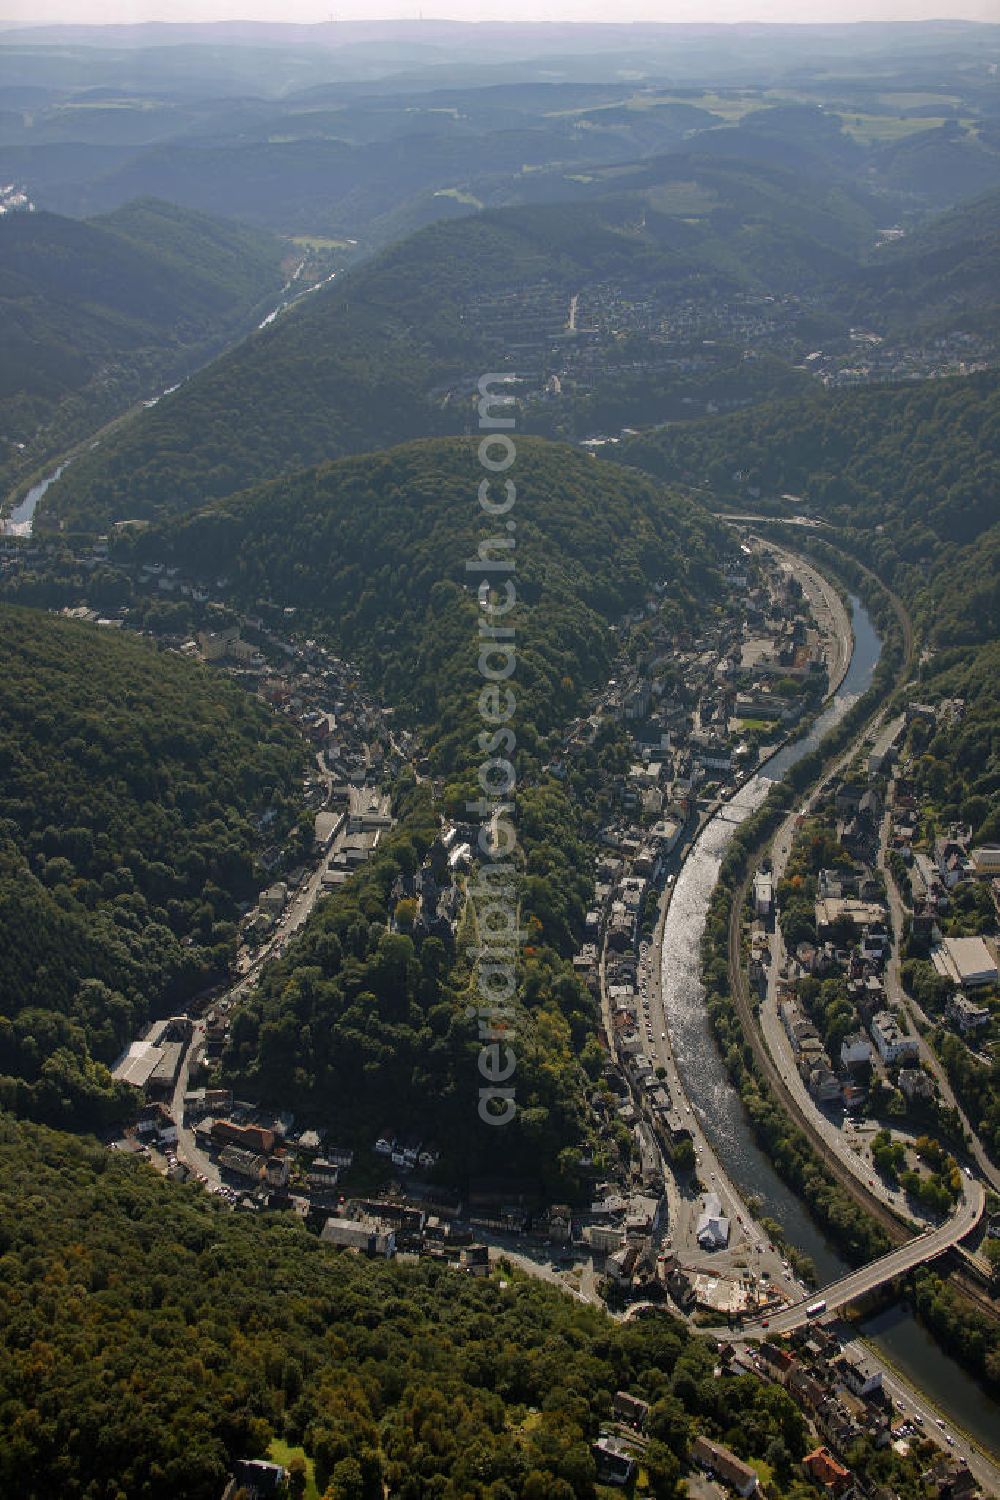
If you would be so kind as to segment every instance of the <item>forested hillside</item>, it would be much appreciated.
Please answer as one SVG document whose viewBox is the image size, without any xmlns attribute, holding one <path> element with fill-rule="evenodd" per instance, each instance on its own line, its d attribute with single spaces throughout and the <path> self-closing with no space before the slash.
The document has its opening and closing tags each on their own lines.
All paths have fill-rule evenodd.
<svg viewBox="0 0 1000 1500">
<path fill-rule="evenodd" d="M 606 177 L 596 172 L 572 187 L 583 202 L 542 203 L 429 226 L 365 264 L 252 338 L 75 464 L 71 476 L 51 489 L 45 505 L 73 526 L 103 526 L 112 519 L 181 511 L 303 466 L 417 437 L 467 431 L 472 411 L 450 388 L 472 389 L 483 369 L 517 368 L 517 349 L 532 367 L 542 356 L 532 297 L 554 307 L 545 317 L 566 319 L 570 298 L 586 287 L 623 286 L 630 305 L 658 287 L 670 301 L 713 299 L 745 289 L 769 293 L 840 283 L 873 232 L 874 220 L 864 201 L 844 190 L 819 187 L 778 168 L 678 156 L 635 168 Z M 734 350 L 735 379 L 760 399 L 768 380 L 788 379 L 789 366 L 743 363 Z M 613 394 L 617 381 L 598 379 Z"/>
<path fill-rule="evenodd" d="M 433 811 L 421 795 L 404 815 L 401 832 L 349 889 L 325 902 L 234 1021 L 224 1068 L 242 1094 L 291 1106 L 365 1148 L 388 1120 L 438 1141 L 450 1180 L 497 1170 L 495 1131 L 475 1123 L 477 1026 L 473 1015 L 475 908 L 470 899 L 457 946 L 392 929 L 392 887 L 427 857 L 442 810 L 460 815 L 479 796 L 478 609 L 463 566 L 486 534 L 475 494 L 481 472 L 475 440 L 453 439 L 419 443 L 306 471 L 121 543 L 208 577 L 224 571 L 237 598 L 277 612 L 292 605 L 300 628 L 324 636 L 361 664 L 364 675 L 422 733 L 432 764 L 445 778 L 444 799 Z M 594 1127 L 585 1101 L 599 1073 L 594 1003 L 565 962 L 581 941 L 598 813 L 599 745 L 565 784 L 542 772 L 587 691 L 606 681 L 617 646 L 609 626 L 657 588 L 676 621 L 698 619 L 722 598 L 723 530 L 696 506 L 649 482 L 568 448 L 517 438 L 516 581 L 519 604 L 508 620 L 516 632 L 517 815 L 522 922 L 530 936 L 520 968 L 517 1013 L 519 1114 L 503 1136 L 503 1172 L 524 1175 L 557 1195 L 575 1192 L 578 1153 Z"/>
<path fill-rule="evenodd" d="M 438 438 L 305 471 L 202 510 L 172 526 L 137 537 L 138 555 L 167 556 L 198 577 L 225 575 L 238 600 L 294 607 L 360 664 L 388 701 L 428 731 L 436 763 L 452 772 L 475 753 L 477 674 L 475 639 L 477 608 L 463 565 L 490 529 L 475 499 L 479 479 L 478 440 Z M 718 563 L 725 533 L 697 506 L 653 482 L 566 447 L 518 437 L 515 469 L 517 479 L 518 675 L 522 749 L 533 749 L 539 736 L 560 725 L 576 706 L 582 689 L 599 682 L 614 645 L 606 627 L 661 582 L 680 618 L 718 590 Z"/>
<path fill-rule="evenodd" d="M 668 1316 L 623 1326 L 534 1281 L 477 1281 L 431 1265 L 402 1268 L 335 1253 L 288 1216 L 261 1219 L 229 1214 L 198 1189 L 173 1186 L 142 1165 L 61 1134 L 0 1119 L 0 1249 L 2 1253 L 0 1388 L 7 1438 L 0 1456 L 0 1490 L 21 1500 L 49 1500 L 53 1494 L 144 1496 L 151 1500 L 219 1500 L 234 1457 L 265 1455 L 273 1437 L 305 1447 L 321 1489 L 339 1500 L 381 1500 L 383 1493 L 543 1500 L 594 1500 L 596 1473 L 590 1447 L 620 1388 L 653 1402 L 643 1460 L 654 1496 L 673 1500 L 694 1432 L 714 1433 L 745 1456 L 768 1458 L 778 1496 L 797 1488 L 793 1466 L 807 1448 L 803 1419 L 784 1391 L 751 1377 L 713 1378 L 715 1349 Z"/>
<path fill-rule="evenodd" d="M 272 807 L 278 817 L 269 837 L 285 835 L 296 818 L 303 755 L 297 737 L 239 689 L 200 668 L 115 633 L 4 606 L 0 612 L 4 668 L 0 681 L 0 1096 L 7 1107 L 56 1123 L 94 1129 L 113 1113 L 117 1100 L 106 1069 L 149 1017 L 166 1014 L 225 973 L 234 951 L 238 904 L 253 897 L 261 882 L 254 867 L 258 816 Z"/>
<path fill-rule="evenodd" d="M 135 399 L 151 394 L 158 380 L 180 375 L 208 356 L 222 340 L 244 331 L 252 312 L 279 289 L 282 247 L 272 236 L 149 199 L 128 204 L 102 219 L 79 221 L 45 213 L 7 215 L 0 222 L 0 316 L 4 331 L 0 364 L 0 472 L 7 480 L 24 464 L 87 433 Z"/>
<path fill-rule="evenodd" d="M 916 615 L 934 641 L 950 645 L 989 639 L 1000 626 L 1000 586 L 995 562 L 1000 546 L 1000 379 L 993 373 L 968 378 L 830 394 L 820 391 L 804 399 L 760 407 L 712 421 L 676 425 L 646 433 L 622 444 L 615 457 L 666 479 L 699 487 L 709 502 L 792 513 L 804 507 L 845 533 L 849 546 L 861 548 L 887 578 L 911 598 Z"/>
<path fill-rule="evenodd" d="M 905 331 L 927 338 L 957 329 L 970 333 L 996 332 L 1000 324 L 1000 292 L 997 285 L 996 267 L 1000 256 L 1000 193 L 996 190 L 937 217 L 908 237 L 878 247 L 869 264 L 847 286 L 844 302 L 856 322 L 868 321 L 895 334 Z"/>
</svg>

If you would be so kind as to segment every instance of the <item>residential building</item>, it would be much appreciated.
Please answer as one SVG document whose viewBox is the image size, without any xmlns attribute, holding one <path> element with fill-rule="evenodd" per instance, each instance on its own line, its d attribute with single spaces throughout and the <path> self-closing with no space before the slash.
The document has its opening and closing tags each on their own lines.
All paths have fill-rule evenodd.
<svg viewBox="0 0 1000 1500">
<path fill-rule="evenodd" d="M 594 1253 L 600 1255 L 610 1255 L 622 1249 L 625 1237 L 622 1228 L 595 1224 L 590 1226 L 587 1232 L 587 1238 Z"/>
<path fill-rule="evenodd" d="M 252 1500 L 267 1500 L 271 1497 L 283 1494 L 287 1475 L 286 1469 L 281 1465 L 258 1459 L 236 1460 L 233 1469 L 235 1491 L 245 1493 Z"/>
<path fill-rule="evenodd" d="M 275 1138 L 272 1130 L 254 1124 L 242 1125 L 225 1119 L 213 1121 L 210 1129 L 213 1143 L 220 1147 L 230 1145 L 265 1156 L 270 1155 L 274 1150 Z"/>
<path fill-rule="evenodd" d="M 722 1213 L 721 1201 L 717 1193 L 709 1192 L 704 1195 L 704 1208 L 696 1227 L 696 1236 L 698 1244 L 705 1250 L 714 1250 L 723 1248 L 728 1244 L 730 1229 L 729 1220 Z"/>
<path fill-rule="evenodd" d="M 870 1064 L 872 1057 L 872 1047 L 867 1037 L 860 1031 L 851 1034 L 844 1038 L 841 1044 L 840 1060 L 843 1067 L 852 1067 Z"/>
<path fill-rule="evenodd" d="M 777 1381 L 783 1385 L 787 1385 L 789 1376 L 796 1363 L 792 1355 L 775 1345 L 765 1341 L 758 1350 L 758 1358 L 768 1377 Z"/>
<path fill-rule="evenodd" d="M 746 1499 L 757 1492 L 759 1485 L 757 1473 L 728 1449 L 700 1434 L 692 1444 L 691 1453 L 692 1459 Z"/>
<path fill-rule="evenodd" d="M 766 920 L 771 916 L 773 909 L 773 900 L 774 894 L 773 879 L 770 873 L 759 871 L 754 877 L 753 886 L 754 908 L 755 915 Z"/>
<path fill-rule="evenodd" d="M 462 1247 L 460 1252 L 459 1261 L 460 1268 L 470 1275 L 479 1278 L 489 1277 L 489 1250 L 486 1244 L 474 1243 Z"/>
<path fill-rule="evenodd" d="M 869 775 L 885 774 L 894 762 L 896 746 L 905 725 L 905 717 L 899 716 L 888 724 L 878 736 L 868 757 L 868 769 Z"/>
<path fill-rule="evenodd" d="M 227 1145 L 222 1150 L 219 1157 L 219 1166 L 221 1171 L 229 1173 L 253 1184 L 259 1183 L 262 1179 L 265 1171 L 266 1159 L 261 1155 L 234 1145 Z"/>
<path fill-rule="evenodd" d="M 917 1038 L 903 1032 L 893 1013 L 884 1009 L 874 1015 L 871 1022 L 871 1037 L 884 1064 L 890 1066 L 900 1063 L 913 1063 L 917 1061 L 919 1051 Z"/>
<path fill-rule="evenodd" d="M 931 1103 L 935 1096 L 934 1082 L 928 1073 L 919 1068 L 902 1068 L 898 1074 L 897 1085 L 910 1104 Z"/>
<path fill-rule="evenodd" d="M 839 1495 L 851 1485 L 851 1472 L 837 1461 L 825 1446 L 821 1446 L 803 1458 L 802 1463 L 812 1479 L 830 1494 Z"/>
<path fill-rule="evenodd" d="M 311 1190 L 326 1190 L 336 1188 L 339 1179 L 340 1168 L 327 1158 L 316 1157 L 310 1165 L 307 1172 L 307 1181 Z"/>
<path fill-rule="evenodd" d="M 848 1388 L 855 1395 L 862 1398 L 869 1397 L 882 1388 L 882 1370 L 865 1355 L 847 1350 L 836 1363 L 836 1367 Z"/>
<path fill-rule="evenodd" d="M 971 849 L 970 856 L 975 877 L 988 879 L 1000 875 L 1000 845 L 993 844 L 981 846 Z"/>
<path fill-rule="evenodd" d="M 649 1403 L 625 1391 L 617 1391 L 613 1399 L 613 1409 L 616 1416 L 641 1432 L 645 1425 L 649 1410 Z"/>
<path fill-rule="evenodd" d="M 597 1467 L 597 1474 L 599 1482 L 620 1487 L 628 1485 L 634 1478 L 638 1469 L 637 1462 L 619 1438 L 603 1434 L 590 1448 Z"/>
<path fill-rule="evenodd" d="M 332 1217 L 327 1220 L 321 1233 L 321 1239 L 337 1247 L 350 1249 L 371 1256 L 390 1258 L 395 1254 L 395 1230 L 374 1220 L 338 1218 Z"/>
<path fill-rule="evenodd" d="M 963 1033 L 973 1032 L 989 1025 L 991 1013 L 987 1006 L 977 1004 L 959 990 L 949 1000 L 945 1009 L 945 1019 Z"/>
</svg>

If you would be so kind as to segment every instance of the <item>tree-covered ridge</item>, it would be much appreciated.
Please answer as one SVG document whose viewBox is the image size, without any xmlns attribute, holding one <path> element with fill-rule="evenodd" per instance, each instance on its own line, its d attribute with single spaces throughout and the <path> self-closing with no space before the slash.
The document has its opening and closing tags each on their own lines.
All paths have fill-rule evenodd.
<svg viewBox="0 0 1000 1500">
<path fill-rule="evenodd" d="M 664 286 L 672 296 L 730 294 L 742 287 L 780 294 L 837 281 L 855 265 L 875 222 L 863 200 L 842 188 L 832 190 L 775 167 L 684 156 L 623 170 L 625 191 L 614 175 L 548 185 L 558 199 L 432 224 L 381 253 L 240 346 L 75 465 L 72 485 L 54 486 L 46 502 L 72 525 L 102 526 L 112 519 L 181 511 L 304 466 L 421 436 L 469 430 L 471 411 L 439 394 L 464 378 L 471 384 L 495 354 L 480 307 L 510 298 L 509 336 L 524 338 L 517 301 L 526 289 L 543 285 L 567 303 L 587 282 Z M 685 216 L 659 204 L 677 185 L 705 196 L 706 212 Z"/>
<path fill-rule="evenodd" d="M 485 536 L 511 537 L 504 518 L 489 521 L 478 506 L 477 489 L 483 474 L 477 455 L 478 440 L 437 438 L 309 470 L 205 509 L 136 543 L 143 554 L 166 556 L 200 577 L 226 576 L 236 597 L 254 608 L 262 601 L 294 607 L 356 660 L 387 700 L 426 729 L 438 765 L 455 770 L 476 755 L 478 671 L 476 576 L 464 569 Z M 607 627 L 659 585 L 679 620 L 719 593 L 723 530 L 697 506 L 636 473 L 628 473 L 568 448 L 518 436 L 516 462 L 490 492 L 502 501 L 504 480 L 515 481 L 516 571 L 518 606 L 510 621 L 517 629 L 518 740 L 523 749 L 537 748 L 540 737 L 562 723 L 577 705 L 582 690 L 601 681 L 615 646 Z"/>
<path fill-rule="evenodd" d="M 526 1190 L 560 1200 L 579 1192 L 579 1155 L 595 1131 L 586 1096 L 597 1087 L 602 1054 L 594 1052 L 595 1010 L 592 998 L 560 958 L 539 919 L 531 889 L 525 889 L 520 916 L 531 937 L 520 959 L 509 1034 L 517 1056 L 517 1115 L 501 1132 L 480 1120 L 478 1055 L 482 1044 L 476 1012 L 474 891 L 463 890 L 464 915 L 454 940 L 416 932 L 396 908 L 397 886 L 425 861 L 440 827 L 438 811 L 421 795 L 404 808 L 401 826 L 347 888 L 321 903 L 282 957 L 267 967 L 257 989 L 234 1015 L 221 1076 L 240 1093 L 324 1126 L 368 1157 L 375 1138 L 386 1130 L 434 1144 L 441 1152 L 440 1172 L 449 1183 L 463 1183 L 473 1176 L 519 1181 Z M 573 892 L 545 887 L 551 928 L 577 917 Z M 576 836 L 575 822 L 559 802 L 545 834 L 557 850 Z M 442 885 L 449 879 L 443 854 L 432 863 Z"/>
<path fill-rule="evenodd" d="M 96 1126 L 113 1102 L 106 1066 L 149 1016 L 166 1013 L 225 972 L 233 955 L 239 902 L 251 899 L 260 882 L 253 855 L 263 842 L 256 820 L 273 809 L 269 838 L 284 836 L 295 819 L 303 755 L 295 735 L 234 686 L 196 666 L 119 634 L 4 606 L 0 612 L 4 667 L 0 682 L 0 1070 L 5 1104 L 59 1123 Z"/>
<path fill-rule="evenodd" d="M 265 1454 L 274 1436 L 304 1447 L 333 1500 L 379 1500 L 386 1490 L 406 1500 L 434 1495 L 446 1500 L 594 1500 L 596 1474 L 590 1448 L 619 1388 L 652 1401 L 646 1463 L 653 1495 L 673 1500 L 692 1435 L 700 1430 L 774 1466 L 777 1494 L 797 1489 L 792 1464 L 806 1451 L 804 1421 L 784 1391 L 750 1377 L 714 1378 L 715 1350 L 669 1317 L 623 1325 L 533 1281 L 478 1281 L 432 1265 L 403 1268 L 338 1254 L 284 1215 L 263 1220 L 228 1214 L 198 1190 L 167 1183 L 143 1165 L 63 1134 L 0 1119 L 1 1384 L 5 1437 L 0 1458 L 0 1491 L 28 1500 L 64 1495 L 219 1500 L 233 1457 Z"/>
<path fill-rule="evenodd" d="M 159 378 L 178 377 L 211 353 L 221 340 L 241 332 L 255 309 L 280 288 L 281 245 L 273 236 L 150 199 L 125 205 L 100 220 L 80 221 L 46 213 L 8 215 L 0 224 L 0 316 L 4 331 L 0 365 L 0 461 L 5 479 L 26 459 L 13 445 L 22 442 L 35 460 L 57 444 L 63 447 L 139 397 L 149 395 Z"/>
<path fill-rule="evenodd" d="M 464 568 L 484 536 L 509 537 L 503 519 L 487 522 L 476 498 L 483 471 L 473 439 L 437 439 L 340 462 L 273 483 L 122 543 L 210 578 L 224 573 L 236 598 L 253 610 L 294 608 L 297 628 L 329 638 L 420 732 L 433 767 L 446 776 L 443 801 L 404 812 L 402 830 L 350 889 L 324 902 L 235 1019 L 223 1069 L 242 1094 L 294 1108 L 366 1148 L 386 1126 L 432 1138 L 444 1153 L 443 1169 L 452 1181 L 499 1170 L 497 1131 L 477 1123 L 475 984 L 475 901 L 469 898 L 454 950 L 434 938 L 393 930 L 393 888 L 425 859 L 443 811 L 461 817 L 482 794 L 474 773 L 482 760 L 477 573 Z M 618 647 L 611 625 L 658 590 L 677 623 L 694 619 L 721 597 L 722 528 L 697 507 L 645 479 L 572 450 L 518 436 L 516 461 L 503 477 L 516 483 L 516 607 L 504 620 L 516 631 L 515 714 L 520 921 L 529 936 L 517 972 L 518 1119 L 503 1133 L 502 1168 L 564 1196 L 578 1190 L 578 1153 L 594 1132 L 586 1101 L 600 1071 L 594 1003 L 565 963 L 582 940 L 600 785 L 599 747 L 562 783 L 543 772 L 586 693 L 606 681 Z"/>
<path fill-rule="evenodd" d="M 945 644 L 988 640 L 997 633 L 1000 615 L 996 566 L 1000 498 L 1000 377 L 983 374 L 961 379 L 930 381 L 916 387 L 867 389 L 835 394 L 825 392 L 716 419 L 650 431 L 621 445 L 619 457 L 665 479 L 697 485 L 712 502 L 754 509 L 761 500 L 768 509 L 792 512 L 803 507 L 837 527 L 849 544 L 911 600 L 929 635 Z M 795 498 L 775 505 L 784 494 Z"/>
<path fill-rule="evenodd" d="M 879 247 L 868 265 L 849 282 L 845 299 L 854 320 L 872 319 L 880 329 L 917 330 L 926 337 L 958 328 L 974 334 L 995 330 L 1000 320 L 996 271 L 1000 250 L 1000 191 L 993 191 L 940 215 L 908 237 Z"/>
</svg>

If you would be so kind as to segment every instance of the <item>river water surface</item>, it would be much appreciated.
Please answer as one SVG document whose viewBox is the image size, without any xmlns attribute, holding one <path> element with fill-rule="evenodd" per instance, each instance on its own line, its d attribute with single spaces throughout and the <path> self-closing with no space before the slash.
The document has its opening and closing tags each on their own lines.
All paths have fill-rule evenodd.
<svg viewBox="0 0 1000 1500">
<path fill-rule="evenodd" d="M 710 901 L 726 850 L 737 827 L 761 805 L 771 785 L 814 747 L 870 685 L 881 650 L 881 641 L 860 600 L 851 596 L 854 649 L 849 669 L 838 691 L 806 735 L 782 748 L 704 828 L 685 860 L 675 886 L 664 929 L 662 991 L 672 1050 L 687 1096 L 728 1176 L 745 1196 L 757 1195 L 762 1213 L 781 1223 L 790 1241 L 813 1259 L 822 1283 L 838 1278 L 850 1269 L 809 1216 L 798 1197 L 785 1185 L 753 1139 L 739 1096 L 728 1077 L 712 1036 L 700 974 L 700 947 Z M 995 1447 L 1000 1429 L 1000 1408 L 928 1336 L 906 1305 L 901 1304 L 862 1322 L 858 1329 L 936 1405 L 985 1446 Z"/>
<path fill-rule="evenodd" d="M 30 536 L 32 528 L 35 510 L 48 489 L 60 476 L 66 467 L 64 462 L 50 474 L 29 489 L 25 496 L 12 510 L 10 516 L 0 523 L 0 534 L 11 536 Z"/>
</svg>

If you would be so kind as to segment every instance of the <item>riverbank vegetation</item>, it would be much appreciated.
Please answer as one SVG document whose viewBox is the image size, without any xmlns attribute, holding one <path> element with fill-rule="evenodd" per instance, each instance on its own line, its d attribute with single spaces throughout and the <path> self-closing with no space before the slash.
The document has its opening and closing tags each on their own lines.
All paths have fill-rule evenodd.
<svg viewBox="0 0 1000 1500">
<path fill-rule="evenodd" d="M 805 1134 L 794 1124 L 772 1092 L 757 1063 L 731 991 L 729 933 L 734 901 L 799 793 L 812 784 L 852 740 L 893 681 L 901 663 L 903 643 L 898 621 L 868 577 L 860 575 L 850 580 L 864 590 L 866 607 L 882 617 L 886 633 L 870 690 L 846 712 L 820 745 L 794 764 L 781 782 L 773 786 L 761 807 L 738 827 L 726 852 L 709 908 L 702 948 L 702 973 L 713 1032 L 731 1078 L 738 1089 L 756 1139 L 771 1159 L 780 1175 L 796 1190 L 819 1225 L 850 1263 L 862 1264 L 891 1248 L 886 1233 L 831 1176 Z"/>
</svg>

